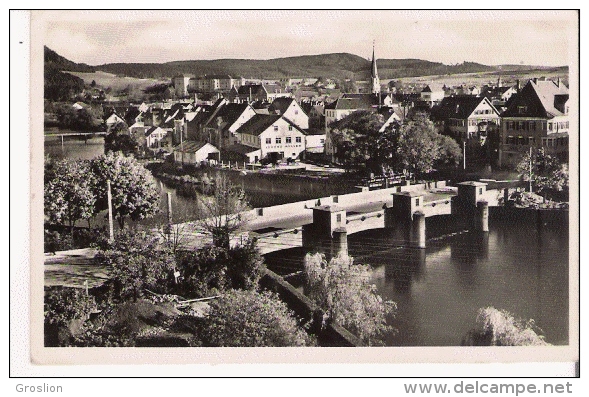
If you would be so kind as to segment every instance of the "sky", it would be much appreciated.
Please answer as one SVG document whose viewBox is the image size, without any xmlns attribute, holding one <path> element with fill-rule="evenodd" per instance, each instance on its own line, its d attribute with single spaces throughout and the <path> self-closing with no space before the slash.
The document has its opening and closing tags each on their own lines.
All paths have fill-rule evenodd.
<svg viewBox="0 0 589 397">
<path fill-rule="evenodd" d="M 292 56 L 342 52 L 347 52 L 367 58 L 371 57 L 374 40 L 377 58 L 395 59 L 414 58 L 451 64 L 469 61 L 490 65 L 507 64 L 520 64 L 550 66 L 571 64 L 571 55 L 576 54 L 577 48 L 568 38 L 577 36 L 577 13 L 569 11 L 402 11 L 216 11 L 39 11 L 33 14 L 33 24 L 37 23 L 46 45 L 61 55 L 73 61 L 95 65 L 118 62 L 137 63 L 183 60 L 233 58 L 248 59 L 267 59 Z"/>
</svg>

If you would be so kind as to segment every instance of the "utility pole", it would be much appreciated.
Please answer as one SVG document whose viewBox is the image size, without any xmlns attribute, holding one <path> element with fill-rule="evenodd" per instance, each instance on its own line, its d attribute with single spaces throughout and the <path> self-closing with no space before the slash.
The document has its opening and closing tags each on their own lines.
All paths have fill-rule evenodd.
<svg viewBox="0 0 589 397">
<path fill-rule="evenodd" d="M 108 212 L 109 234 L 109 239 L 111 242 L 114 241 L 114 231 L 113 218 L 112 201 L 111 184 L 110 180 L 107 180 L 107 192 Z"/>
<path fill-rule="evenodd" d="M 530 146 L 529 157 L 529 192 L 532 193 L 532 146 Z"/>
<path fill-rule="evenodd" d="M 466 167 L 466 141 L 463 141 L 463 168 L 465 171 Z"/>
</svg>

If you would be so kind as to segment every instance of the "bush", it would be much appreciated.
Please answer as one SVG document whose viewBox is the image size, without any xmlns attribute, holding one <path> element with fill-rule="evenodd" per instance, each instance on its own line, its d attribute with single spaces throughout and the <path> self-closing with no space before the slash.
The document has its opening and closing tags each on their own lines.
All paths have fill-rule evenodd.
<svg viewBox="0 0 589 397">
<path fill-rule="evenodd" d="M 86 319 L 96 306 L 93 296 L 87 296 L 85 292 L 81 289 L 65 287 L 50 287 L 45 290 L 44 310 L 45 322 L 49 324 L 62 325 L 67 325 L 70 321 L 78 319 Z"/>
<path fill-rule="evenodd" d="M 220 298 L 211 301 L 209 315 L 202 325 L 199 334 L 205 346 L 253 347 L 274 346 L 306 346 L 313 343 L 306 333 L 298 324 L 296 320 L 286 306 L 276 295 L 269 292 L 243 291 L 234 290 L 225 294 Z"/>
<path fill-rule="evenodd" d="M 113 283 L 115 296 L 124 300 L 131 298 L 135 300 L 143 296 L 146 289 L 159 293 L 167 293 L 174 289 L 173 281 L 176 264 L 175 259 L 170 249 L 159 241 L 156 236 L 143 232 L 123 230 L 116 235 L 114 242 L 99 250 L 95 259 L 101 264 L 111 266 L 111 278 Z"/>
<path fill-rule="evenodd" d="M 366 265 L 354 264 L 353 259 L 347 256 L 338 256 L 327 262 L 323 254 L 307 254 L 305 258 L 305 270 L 306 282 L 309 298 L 315 301 L 328 315 L 328 319 L 346 328 L 357 336 L 367 345 L 384 344 L 380 338 L 386 333 L 395 330 L 387 324 L 387 316 L 393 316 L 396 309 L 396 303 L 383 300 L 376 290 L 376 286 L 369 284 L 370 268 Z"/>
<path fill-rule="evenodd" d="M 542 332 L 535 324 L 533 318 L 527 321 L 514 317 L 514 315 L 504 310 L 499 310 L 492 307 L 480 308 L 477 318 L 478 328 L 470 331 L 465 340 L 463 340 L 463 345 L 509 346 L 540 346 L 551 345 L 544 340 L 544 336 L 539 334 Z"/>
</svg>

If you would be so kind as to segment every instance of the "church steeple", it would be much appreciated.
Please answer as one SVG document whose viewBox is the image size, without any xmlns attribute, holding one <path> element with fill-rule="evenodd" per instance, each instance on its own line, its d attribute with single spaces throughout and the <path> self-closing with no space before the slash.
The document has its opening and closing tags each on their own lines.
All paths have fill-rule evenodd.
<svg viewBox="0 0 589 397">
<path fill-rule="evenodd" d="M 373 43 L 373 51 L 371 69 L 371 92 L 375 94 L 379 94 L 380 92 L 380 80 L 379 80 L 377 68 L 375 55 L 375 51 L 374 40 Z"/>
</svg>

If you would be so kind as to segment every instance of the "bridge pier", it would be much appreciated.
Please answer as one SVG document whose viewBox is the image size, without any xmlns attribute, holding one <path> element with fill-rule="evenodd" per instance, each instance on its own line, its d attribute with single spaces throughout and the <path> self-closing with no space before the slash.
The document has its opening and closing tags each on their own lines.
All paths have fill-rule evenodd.
<svg viewBox="0 0 589 397">
<path fill-rule="evenodd" d="M 331 253 L 330 251 L 331 257 L 334 257 L 340 255 L 348 256 L 348 250 L 347 231 L 345 227 L 341 227 L 334 230 L 332 236 Z"/>
<path fill-rule="evenodd" d="M 348 250 L 346 220 L 346 211 L 342 208 L 336 205 L 319 205 L 312 208 L 313 212 L 313 223 L 302 226 L 302 241 L 303 247 L 312 250 L 317 250 L 330 256 L 333 257 L 340 253 L 348 254 Z"/>
<path fill-rule="evenodd" d="M 418 211 L 413 214 L 413 219 L 411 225 L 410 239 L 409 243 L 412 248 L 417 248 L 424 249 L 426 246 L 426 230 L 425 215 L 422 211 Z"/>
<path fill-rule="evenodd" d="M 478 230 L 483 232 L 487 232 L 489 231 L 489 227 L 488 222 L 489 214 L 488 203 L 485 201 L 479 201 L 477 204 L 477 212 L 478 218 L 476 224 L 478 226 Z"/>
<path fill-rule="evenodd" d="M 385 228 L 391 229 L 394 235 L 399 237 L 404 243 L 415 248 L 425 248 L 426 235 L 425 232 L 425 215 L 423 211 L 423 192 L 398 192 L 393 194 L 393 207 L 385 206 Z"/>
</svg>

